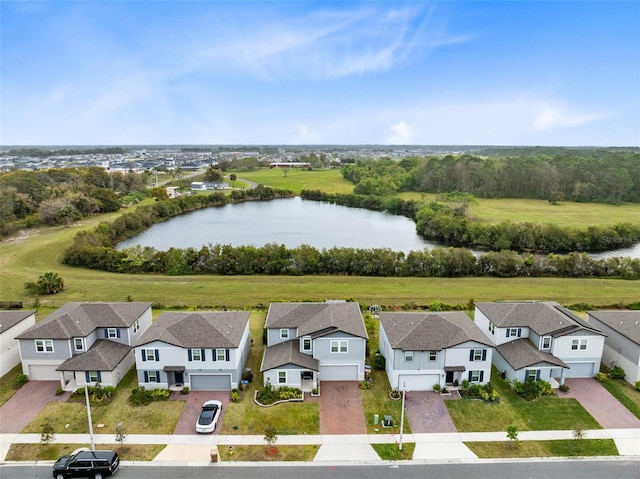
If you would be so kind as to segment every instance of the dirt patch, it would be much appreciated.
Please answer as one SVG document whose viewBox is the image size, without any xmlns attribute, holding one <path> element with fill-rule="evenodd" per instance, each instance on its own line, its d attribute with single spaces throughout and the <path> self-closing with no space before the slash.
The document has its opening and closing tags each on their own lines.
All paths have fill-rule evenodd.
<svg viewBox="0 0 640 479">
<path fill-rule="evenodd" d="M 320 434 L 367 434 L 366 426 L 358 382 L 348 381 L 332 381 L 321 383 L 320 408 Z"/>
</svg>

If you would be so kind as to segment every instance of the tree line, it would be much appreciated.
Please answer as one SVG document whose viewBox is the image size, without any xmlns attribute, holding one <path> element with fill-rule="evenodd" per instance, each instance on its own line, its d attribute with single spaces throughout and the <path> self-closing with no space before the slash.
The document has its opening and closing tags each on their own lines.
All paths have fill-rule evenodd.
<svg viewBox="0 0 640 479">
<path fill-rule="evenodd" d="M 509 157 L 484 157 L 468 154 L 422 157 L 408 157 L 398 161 L 389 159 L 371 160 L 359 160 L 342 168 L 343 177 L 355 184 L 354 193 L 361 194 L 389 195 L 402 191 L 437 193 L 458 191 L 467 192 L 482 198 L 511 198 L 548 199 L 619 204 L 626 202 L 640 202 L 640 152 L 633 149 L 615 150 L 569 150 L 551 155 L 540 155 Z"/>
<path fill-rule="evenodd" d="M 326 193 L 319 191 L 302 190 L 301 198 L 319 201 L 326 201 L 345 206 L 362 208 L 405 216 L 412 219 L 416 224 L 416 231 L 422 238 L 454 246 L 462 246 L 476 249 L 492 251 L 514 250 L 519 252 L 552 253 L 568 253 L 574 251 L 596 252 L 628 247 L 640 242 L 640 225 L 625 222 L 608 227 L 589 226 L 584 228 L 572 228 L 549 224 L 541 224 L 528 222 L 520 223 L 505 221 L 498 224 L 475 223 L 467 216 L 469 204 L 475 199 L 472 195 L 463 193 L 453 193 L 438 195 L 437 200 L 425 203 L 413 200 L 404 200 L 396 196 L 344 194 Z"/>
</svg>

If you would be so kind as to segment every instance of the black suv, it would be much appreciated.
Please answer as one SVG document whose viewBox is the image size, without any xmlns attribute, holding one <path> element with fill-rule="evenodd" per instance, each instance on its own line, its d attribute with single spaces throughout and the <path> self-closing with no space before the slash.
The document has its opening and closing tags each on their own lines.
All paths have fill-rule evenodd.
<svg viewBox="0 0 640 479">
<path fill-rule="evenodd" d="M 72 455 L 64 456 L 57 460 L 53 467 L 53 479 L 59 479 L 74 478 L 78 477 L 100 479 L 104 477 L 113 475 L 118 469 L 120 462 L 118 454 L 114 451 L 102 450 L 96 451 L 81 451 Z"/>
</svg>

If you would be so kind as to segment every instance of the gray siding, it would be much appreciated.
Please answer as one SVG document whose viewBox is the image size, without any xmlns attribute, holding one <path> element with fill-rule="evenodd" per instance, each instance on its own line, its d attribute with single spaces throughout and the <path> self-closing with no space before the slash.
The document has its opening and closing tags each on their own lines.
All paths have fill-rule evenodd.
<svg viewBox="0 0 640 479">
<path fill-rule="evenodd" d="M 71 357 L 69 340 L 53 340 L 54 348 L 53 352 L 42 353 L 36 351 L 35 339 L 19 339 L 21 356 L 23 360 L 35 359 L 42 360 L 44 359 L 49 360 L 59 360 L 61 362 Z"/>
</svg>

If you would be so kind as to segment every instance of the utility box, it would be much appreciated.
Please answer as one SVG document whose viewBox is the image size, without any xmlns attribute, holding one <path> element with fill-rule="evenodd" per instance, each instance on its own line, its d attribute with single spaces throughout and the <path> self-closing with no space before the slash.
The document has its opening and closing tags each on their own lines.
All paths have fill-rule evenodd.
<svg viewBox="0 0 640 479">
<path fill-rule="evenodd" d="M 382 422 L 382 427 L 386 428 L 390 428 L 393 427 L 393 417 L 390 415 L 385 415 Z"/>
<path fill-rule="evenodd" d="M 379 423 L 379 416 L 378 414 L 374 414 L 374 421 L 373 421 L 375 426 L 377 426 Z"/>
<path fill-rule="evenodd" d="M 210 451 L 210 456 L 212 464 L 213 463 L 219 462 L 219 455 L 217 446 L 213 445 Z"/>
</svg>

